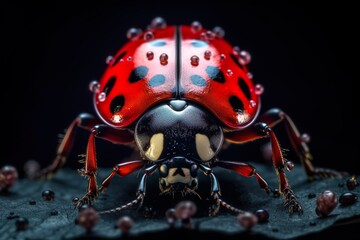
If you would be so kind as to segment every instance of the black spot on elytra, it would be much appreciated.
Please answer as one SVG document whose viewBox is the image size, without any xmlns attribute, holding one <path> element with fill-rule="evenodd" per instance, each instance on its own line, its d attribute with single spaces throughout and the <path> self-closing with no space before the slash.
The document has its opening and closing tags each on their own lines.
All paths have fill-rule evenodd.
<svg viewBox="0 0 360 240">
<path fill-rule="evenodd" d="M 152 87 L 156 87 L 161 85 L 165 83 L 165 76 L 161 74 L 156 74 L 158 75 L 153 76 L 149 81 L 148 85 Z"/>
<path fill-rule="evenodd" d="M 105 86 L 103 92 L 105 92 L 106 96 L 108 96 L 114 85 L 116 80 L 116 77 L 114 76 L 112 76 L 108 81 Z"/>
<path fill-rule="evenodd" d="M 229 102 L 235 112 L 240 113 L 242 113 L 244 110 L 244 106 L 242 101 L 236 96 L 232 95 L 231 97 L 230 95 Z"/>
<path fill-rule="evenodd" d="M 125 99 L 123 95 L 119 95 L 115 97 L 114 97 L 111 102 L 110 105 L 110 109 L 111 113 L 114 113 L 112 114 L 119 112 L 123 108 L 125 101 Z"/>
<path fill-rule="evenodd" d="M 249 87 L 243 78 L 239 78 L 238 80 L 238 84 L 240 88 L 248 100 L 251 100 L 251 93 Z"/>
<path fill-rule="evenodd" d="M 234 62 L 238 67 L 242 69 L 243 66 L 242 66 L 238 60 L 238 58 L 232 53 L 230 53 L 230 56 Z"/>
<path fill-rule="evenodd" d="M 206 80 L 199 75 L 192 75 L 190 78 L 192 83 L 197 86 L 202 87 L 206 86 L 207 84 L 206 85 Z"/>
<path fill-rule="evenodd" d="M 205 70 L 209 77 L 210 78 L 215 81 L 220 83 L 224 83 L 225 81 L 225 77 L 223 73 L 218 67 L 214 66 L 208 66 Z"/>
<path fill-rule="evenodd" d="M 128 53 L 125 51 L 121 53 L 115 58 L 114 64 L 118 63 L 120 60 L 121 59 Z"/>
<path fill-rule="evenodd" d="M 134 83 L 144 78 L 147 74 L 149 69 L 145 66 L 139 66 L 132 70 L 132 71 L 128 79 L 130 83 Z"/>
</svg>

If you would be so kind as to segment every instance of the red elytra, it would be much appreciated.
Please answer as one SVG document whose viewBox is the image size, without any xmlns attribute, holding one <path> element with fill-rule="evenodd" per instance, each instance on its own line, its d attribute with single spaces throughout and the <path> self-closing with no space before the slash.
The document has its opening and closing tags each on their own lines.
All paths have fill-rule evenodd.
<svg viewBox="0 0 360 240">
<path fill-rule="evenodd" d="M 189 26 L 171 27 L 149 30 L 130 40 L 117 53 L 100 80 L 100 88 L 94 96 L 95 107 L 100 117 L 111 126 L 119 128 L 125 128 L 131 125 L 148 109 L 161 101 L 169 99 L 181 99 L 193 101 L 204 107 L 218 118 L 227 128 L 240 129 L 249 125 L 256 117 L 260 109 L 260 96 L 256 94 L 255 87 L 249 76 L 247 67 L 239 62 L 240 56 L 228 42 L 222 38 L 212 35 L 205 29 L 195 31 Z"/>
</svg>

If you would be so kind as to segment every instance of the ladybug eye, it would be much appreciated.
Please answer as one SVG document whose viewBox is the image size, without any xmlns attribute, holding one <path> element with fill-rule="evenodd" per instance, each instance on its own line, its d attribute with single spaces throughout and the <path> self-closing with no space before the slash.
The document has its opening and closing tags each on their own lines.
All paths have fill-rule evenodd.
<svg viewBox="0 0 360 240">
<path fill-rule="evenodd" d="M 145 153 L 145 156 L 149 159 L 154 161 L 159 159 L 160 156 L 163 150 L 164 144 L 164 136 L 162 133 L 153 134 L 150 140 L 149 146 Z"/>
<path fill-rule="evenodd" d="M 209 138 L 206 135 L 198 133 L 195 136 L 196 149 L 199 156 L 203 161 L 207 161 L 214 157 L 215 155 L 214 151 L 212 150 Z"/>
</svg>

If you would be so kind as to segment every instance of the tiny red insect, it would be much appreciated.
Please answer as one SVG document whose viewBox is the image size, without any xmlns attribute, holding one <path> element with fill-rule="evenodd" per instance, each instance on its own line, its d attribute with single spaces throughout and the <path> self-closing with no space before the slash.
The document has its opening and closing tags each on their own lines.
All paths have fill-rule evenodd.
<svg viewBox="0 0 360 240">
<path fill-rule="evenodd" d="M 56 158 L 52 165 L 42 171 L 39 175 L 43 177 L 53 174 L 64 164 L 74 142 L 77 127 L 90 130 L 83 173 L 89 177 L 88 192 L 77 202 L 77 206 L 93 203 L 100 191 L 105 191 L 115 175 L 125 176 L 141 168 L 143 172 L 135 201 L 101 213 L 105 213 L 123 210 L 141 202 L 145 196 L 146 178 L 159 170 L 159 184 L 161 192 L 184 192 L 196 194 L 198 183 L 197 175 L 199 171 L 204 173 L 211 178 L 211 197 L 214 201 L 214 205 L 210 207 L 210 215 L 215 215 L 221 206 L 238 213 L 243 211 L 226 203 L 220 196 L 220 186 L 211 168 L 218 167 L 230 169 L 246 177 L 255 177 L 261 187 L 268 193 L 272 191 L 267 183 L 251 165 L 242 162 L 220 160 L 217 156 L 224 141 L 238 144 L 268 137 L 271 143 L 273 164 L 279 179 L 279 192 L 283 197 L 290 213 L 296 212 L 301 213 L 302 208 L 287 180 L 284 169 L 291 170 L 294 164 L 285 160 L 273 127 L 280 124 L 286 129 L 290 143 L 300 159 L 309 178 L 317 176 L 336 176 L 340 174 L 335 171 L 313 168 L 306 138 L 301 135 L 288 115 L 279 109 L 272 109 L 259 116 L 260 108 L 260 97 L 264 87 L 253 82 L 252 77 L 246 66 L 252 60 L 249 53 L 231 45 L 224 39 L 224 31 L 218 26 L 211 31 L 203 28 L 199 22 L 194 22 L 190 25 L 167 26 L 165 21 L 159 17 L 154 19 L 149 27 L 144 31 L 134 28 L 130 29 L 127 34 L 129 40 L 114 56 L 106 59 L 108 66 L 99 82 L 95 81 L 90 84 L 90 89 L 93 93 L 93 100 L 97 115 L 81 114 L 71 123 L 58 149 Z M 135 142 L 143 159 L 126 162 L 115 165 L 112 172 L 102 182 L 99 188 L 96 181 L 97 163 L 95 138 L 101 138 L 116 144 L 124 144 Z"/>
</svg>

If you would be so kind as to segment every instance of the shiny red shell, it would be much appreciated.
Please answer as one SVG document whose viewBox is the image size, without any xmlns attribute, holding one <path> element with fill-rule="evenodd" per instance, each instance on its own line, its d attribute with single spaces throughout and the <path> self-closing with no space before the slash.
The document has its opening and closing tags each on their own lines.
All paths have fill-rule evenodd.
<svg viewBox="0 0 360 240">
<path fill-rule="evenodd" d="M 119 128 L 125 128 L 135 123 L 138 118 L 151 107 L 168 99 L 183 99 L 195 102 L 202 106 L 218 118 L 225 128 L 232 129 L 241 129 L 251 124 L 258 114 L 260 107 L 260 97 L 255 91 L 255 87 L 249 75 L 245 64 L 241 63 L 239 55 L 227 41 L 211 32 L 203 29 L 197 31 L 189 26 L 170 26 L 165 28 L 149 30 L 131 40 L 123 46 L 109 63 L 108 67 L 99 82 L 100 86 L 94 95 L 94 103 L 99 116 L 109 125 Z"/>
</svg>

